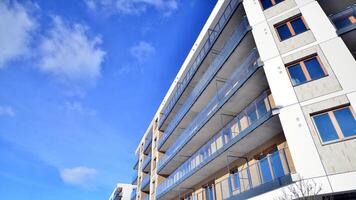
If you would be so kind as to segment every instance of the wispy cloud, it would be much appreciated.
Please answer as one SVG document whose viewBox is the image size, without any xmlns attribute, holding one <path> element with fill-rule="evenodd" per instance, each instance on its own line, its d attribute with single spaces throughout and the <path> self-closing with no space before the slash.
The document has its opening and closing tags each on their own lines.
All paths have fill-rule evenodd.
<svg viewBox="0 0 356 200">
<path fill-rule="evenodd" d="M 29 51 L 30 41 L 32 31 L 34 31 L 37 25 L 35 19 L 31 16 L 29 12 L 29 8 L 25 8 L 24 6 L 20 4 L 15 1 L 11 3 L 8 1 L 0 1 L 0 28 L 1 32 L 0 37 L 0 68 L 4 67 L 8 62 L 15 60 L 27 55 Z"/>
<path fill-rule="evenodd" d="M 89 185 L 90 181 L 92 181 L 95 177 L 97 174 L 97 170 L 95 169 L 82 166 L 78 166 L 80 167 L 68 168 L 67 168 L 60 170 L 60 175 L 63 181 L 64 182 L 68 184 L 80 186 L 85 186 Z"/>
<path fill-rule="evenodd" d="M 16 114 L 14 110 L 11 106 L 1 106 L 0 104 L 0 116 L 5 116 L 14 117 Z"/>
<path fill-rule="evenodd" d="M 148 9 L 153 8 L 160 12 L 164 15 L 167 16 L 169 15 L 178 8 L 178 1 L 176 0 L 84 0 L 85 3 L 90 10 L 99 10 L 97 9 L 105 10 L 114 8 L 114 10 L 120 14 L 129 15 L 138 15 L 143 13 L 147 11 Z"/>
<path fill-rule="evenodd" d="M 130 52 L 131 56 L 133 56 L 137 61 L 142 62 L 146 60 L 152 56 L 155 52 L 156 51 L 154 46 L 150 43 L 145 41 L 140 41 L 140 42 L 136 44 L 130 48 Z"/>
<path fill-rule="evenodd" d="M 94 116 L 98 113 L 94 110 L 90 108 L 86 107 L 84 107 L 80 102 L 76 102 L 76 101 L 74 102 L 66 102 L 65 105 L 65 109 L 66 109 L 71 112 L 75 112 L 83 115 Z"/>
<path fill-rule="evenodd" d="M 104 60 L 105 52 L 99 46 L 102 42 L 99 36 L 90 37 L 88 33 L 88 27 L 84 25 L 75 23 L 73 24 L 63 21 L 61 17 L 57 16 L 53 16 L 53 26 L 42 40 L 39 48 L 41 60 L 40 60 L 39 69 L 53 75 L 60 80 L 66 82 L 77 82 L 75 81 L 91 83 L 96 81 L 99 76 L 100 78 L 102 64 Z"/>
</svg>

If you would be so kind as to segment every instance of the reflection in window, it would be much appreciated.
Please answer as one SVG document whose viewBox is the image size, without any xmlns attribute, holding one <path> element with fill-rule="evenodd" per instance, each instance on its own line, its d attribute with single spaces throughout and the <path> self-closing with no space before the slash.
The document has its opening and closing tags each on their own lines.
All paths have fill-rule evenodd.
<svg viewBox="0 0 356 200">
<path fill-rule="evenodd" d="M 341 108 L 325 112 L 312 116 L 320 137 L 323 142 L 327 142 L 339 140 L 350 137 L 356 136 L 356 126 L 355 115 L 351 107 L 349 106 Z"/>
</svg>

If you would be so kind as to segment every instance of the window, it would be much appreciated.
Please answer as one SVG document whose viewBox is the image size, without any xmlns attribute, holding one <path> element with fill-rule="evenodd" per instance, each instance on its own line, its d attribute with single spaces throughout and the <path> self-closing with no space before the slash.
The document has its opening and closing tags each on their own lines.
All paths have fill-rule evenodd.
<svg viewBox="0 0 356 200">
<path fill-rule="evenodd" d="M 291 64 L 287 64 L 287 70 L 291 79 L 293 86 L 296 86 L 312 80 L 315 80 L 326 76 L 327 74 L 321 63 L 320 58 L 316 55 L 312 55 L 305 58 L 304 58 Z"/>
<path fill-rule="evenodd" d="M 356 17 L 352 15 L 350 16 L 345 18 L 341 18 L 333 21 L 337 29 L 341 29 L 346 27 L 348 26 L 356 23 Z"/>
<path fill-rule="evenodd" d="M 260 0 L 260 2 L 264 10 L 265 10 L 283 1 L 284 0 Z"/>
<path fill-rule="evenodd" d="M 355 114 L 353 110 L 350 106 L 347 106 L 316 114 L 312 116 L 313 120 L 322 142 L 327 142 L 334 141 L 356 136 L 356 127 Z"/>
<path fill-rule="evenodd" d="M 286 21 L 276 25 L 275 27 L 281 41 L 285 40 L 291 37 L 299 34 L 304 32 L 308 30 L 307 26 L 305 24 L 304 20 L 302 16 L 296 16 L 298 17 L 294 17 Z"/>
</svg>

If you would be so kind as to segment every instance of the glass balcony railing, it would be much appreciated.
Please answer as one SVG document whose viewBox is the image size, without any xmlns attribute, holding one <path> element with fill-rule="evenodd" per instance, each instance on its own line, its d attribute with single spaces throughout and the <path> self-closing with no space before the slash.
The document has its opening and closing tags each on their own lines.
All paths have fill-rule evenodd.
<svg viewBox="0 0 356 200">
<path fill-rule="evenodd" d="M 200 51 L 197 55 L 191 66 L 189 68 L 182 81 L 178 84 L 176 89 L 172 97 L 168 100 L 167 105 L 164 109 L 158 123 L 158 127 L 160 128 L 166 119 L 176 103 L 194 75 L 197 70 L 217 39 L 220 34 L 229 20 L 233 14 L 235 10 L 241 1 L 242 0 L 230 0 L 230 1 L 214 28 L 209 32 L 209 35 L 205 42 Z"/>
<path fill-rule="evenodd" d="M 245 16 L 239 25 L 238 25 L 233 33 L 221 49 L 219 54 L 213 61 L 210 65 L 207 70 L 192 91 L 189 95 L 180 109 L 175 115 L 173 119 L 169 124 L 166 129 L 163 135 L 158 142 L 158 148 L 160 148 L 179 123 L 189 110 L 194 103 L 217 73 L 224 64 L 236 47 L 241 41 L 245 35 L 250 29 L 248 21 Z"/>
<path fill-rule="evenodd" d="M 149 147 L 152 142 L 152 132 L 147 138 L 144 144 L 144 151 L 146 151 L 148 147 Z"/>
<path fill-rule="evenodd" d="M 136 170 L 135 172 L 132 176 L 132 182 L 131 182 L 134 186 L 137 180 L 137 177 L 138 175 Z"/>
<path fill-rule="evenodd" d="M 234 144 L 249 133 L 266 120 L 271 116 L 271 108 L 268 97 L 266 91 L 256 99 L 248 106 L 235 118 L 224 128 L 211 139 L 178 168 L 157 187 L 157 195 L 158 197 L 163 194 L 175 187 L 176 185 L 190 176 L 196 171 L 202 168 L 205 164 L 219 155 L 223 152 L 223 150 L 228 148 Z"/>
<path fill-rule="evenodd" d="M 149 200 L 149 195 L 147 195 L 142 199 L 145 200 Z"/>
<path fill-rule="evenodd" d="M 144 170 L 150 162 L 151 160 L 151 154 L 149 154 L 149 156 L 148 154 L 143 162 L 142 166 L 142 170 Z"/>
<path fill-rule="evenodd" d="M 355 29 L 356 29 L 356 4 L 355 4 L 351 6 L 350 6 L 338 13 L 330 16 L 330 18 L 337 30 L 338 35 L 339 34 L 342 34 L 352 30 Z"/>
<path fill-rule="evenodd" d="M 242 86 L 243 84 L 259 66 L 258 62 L 259 58 L 258 50 L 253 49 L 245 59 L 240 66 L 239 65 L 229 78 L 225 84 L 210 101 L 202 110 L 192 121 L 188 126 L 169 148 L 159 161 L 158 164 L 158 171 L 186 144 L 200 129 L 220 108 L 233 94 L 236 90 Z"/>
<path fill-rule="evenodd" d="M 150 181 L 150 174 L 147 174 L 143 179 L 141 183 L 141 189 L 145 188 L 149 183 Z"/>
<path fill-rule="evenodd" d="M 131 193 L 131 197 L 130 198 L 131 200 L 135 200 L 136 198 L 137 189 L 135 188 L 134 188 Z"/>
<path fill-rule="evenodd" d="M 291 174 L 290 166 L 290 162 L 287 158 L 288 149 L 285 148 L 268 155 L 264 158 L 249 166 L 230 175 L 226 178 L 219 182 L 214 185 L 213 190 L 218 191 L 220 192 L 214 192 L 215 197 L 211 198 L 211 193 L 207 189 L 190 195 L 182 199 L 187 200 L 199 200 L 222 199 L 220 200 L 229 199 L 235 197 L 245 192 L 250 191 L 260 186 L 269 184 L 274 181 L 279 180 Z M 283 186 L 283 181 L 279 181 L 280 185 L 278 186 Z M 271 187 L 271 190 L 276 189 Z M 209 190 L 212 190 L 210 187 Z"/>
</svg>

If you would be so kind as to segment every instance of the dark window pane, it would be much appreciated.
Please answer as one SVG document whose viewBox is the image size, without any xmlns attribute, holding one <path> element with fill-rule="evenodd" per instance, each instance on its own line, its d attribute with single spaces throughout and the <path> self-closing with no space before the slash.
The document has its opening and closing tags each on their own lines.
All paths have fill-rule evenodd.
<svg viewBox="0 0 356 200">
<path fill-rule="evenodd" d="M 239 172 L 236 172 L 233 176 L 233 188 L 234 190 L 239 189 L 240 189 L 240 183 Z"/>
<path fill-rule="evenodd" d="M 275 0 L 276 5 L 277 4 L 285 0 Z"/>
<path fill-rule="evenodd" d="M 306 25 L 305 27 L 303 20 L 301 18 L 297 18 L 299 19 L 296 19 L 292 21 L 291 20 L 291 24 L 296 34 L 302 33 L 303 32 L 307 30 Z"/>
<path fill-rule="evenodd" d="M 286 24 L 283 25 L 278 27 L 277 28 L 278 33 L 280 37 L 280 38 L 282 41 L 291 37 L 292 35 Z"/>
<path fill-rule="evenodd" d="M 341 129 L 345 137 L 353 136 L 356 135 L 356 122 L 354 117 L 350 109 L 348 108 L 344 108 L 339 110 L 334 111 L 334 114 Z"/>
<path fill-rule="evenodd" d="M 316 116 L 313 117 L 319 133 L 321 138 L 323 142 L 326 142 L 339 139 L 339 138 L 334 127 L 328 114 L 326 113 L 324 114 L 323 114 Z"/>
<path fill-rule="evenodd" d="M 265 9 L 269 8 L 273 6 L 271 0 L 261 0 L 261 2 L 263 9 Z"/>
<path fill-rule="evenodd" d="M 346 27 L 347 26 L 351 25 L 352 23 L 348 18 L 344 18 L 342 19 L 333 21 L 337 29 L 341 29 Z"/>
<path fill-rule="evenodd" d="M 260 101 L 257 103 L 257 110 L 260 118 L 262 116 L 266 113 L 267 113 L 267 110 L 264 99 Z"/>
<path fill-rule="evenodd" d="M 292 83 L 294 86 L 302 83 L 306 81 L 307 80 L 304 74 L 300 65 L 301 64 L 298 64 L 288 67 L 289 75 L 290 73 Z"/>
<path fill-rule="evenodd" d="M 316 79 L 325 76 L 324 72 L 320 64 L 317 59 L 318 58 L 313 58 L 304 62 L 311 78 L 312 79 Z"/>
</svg>

